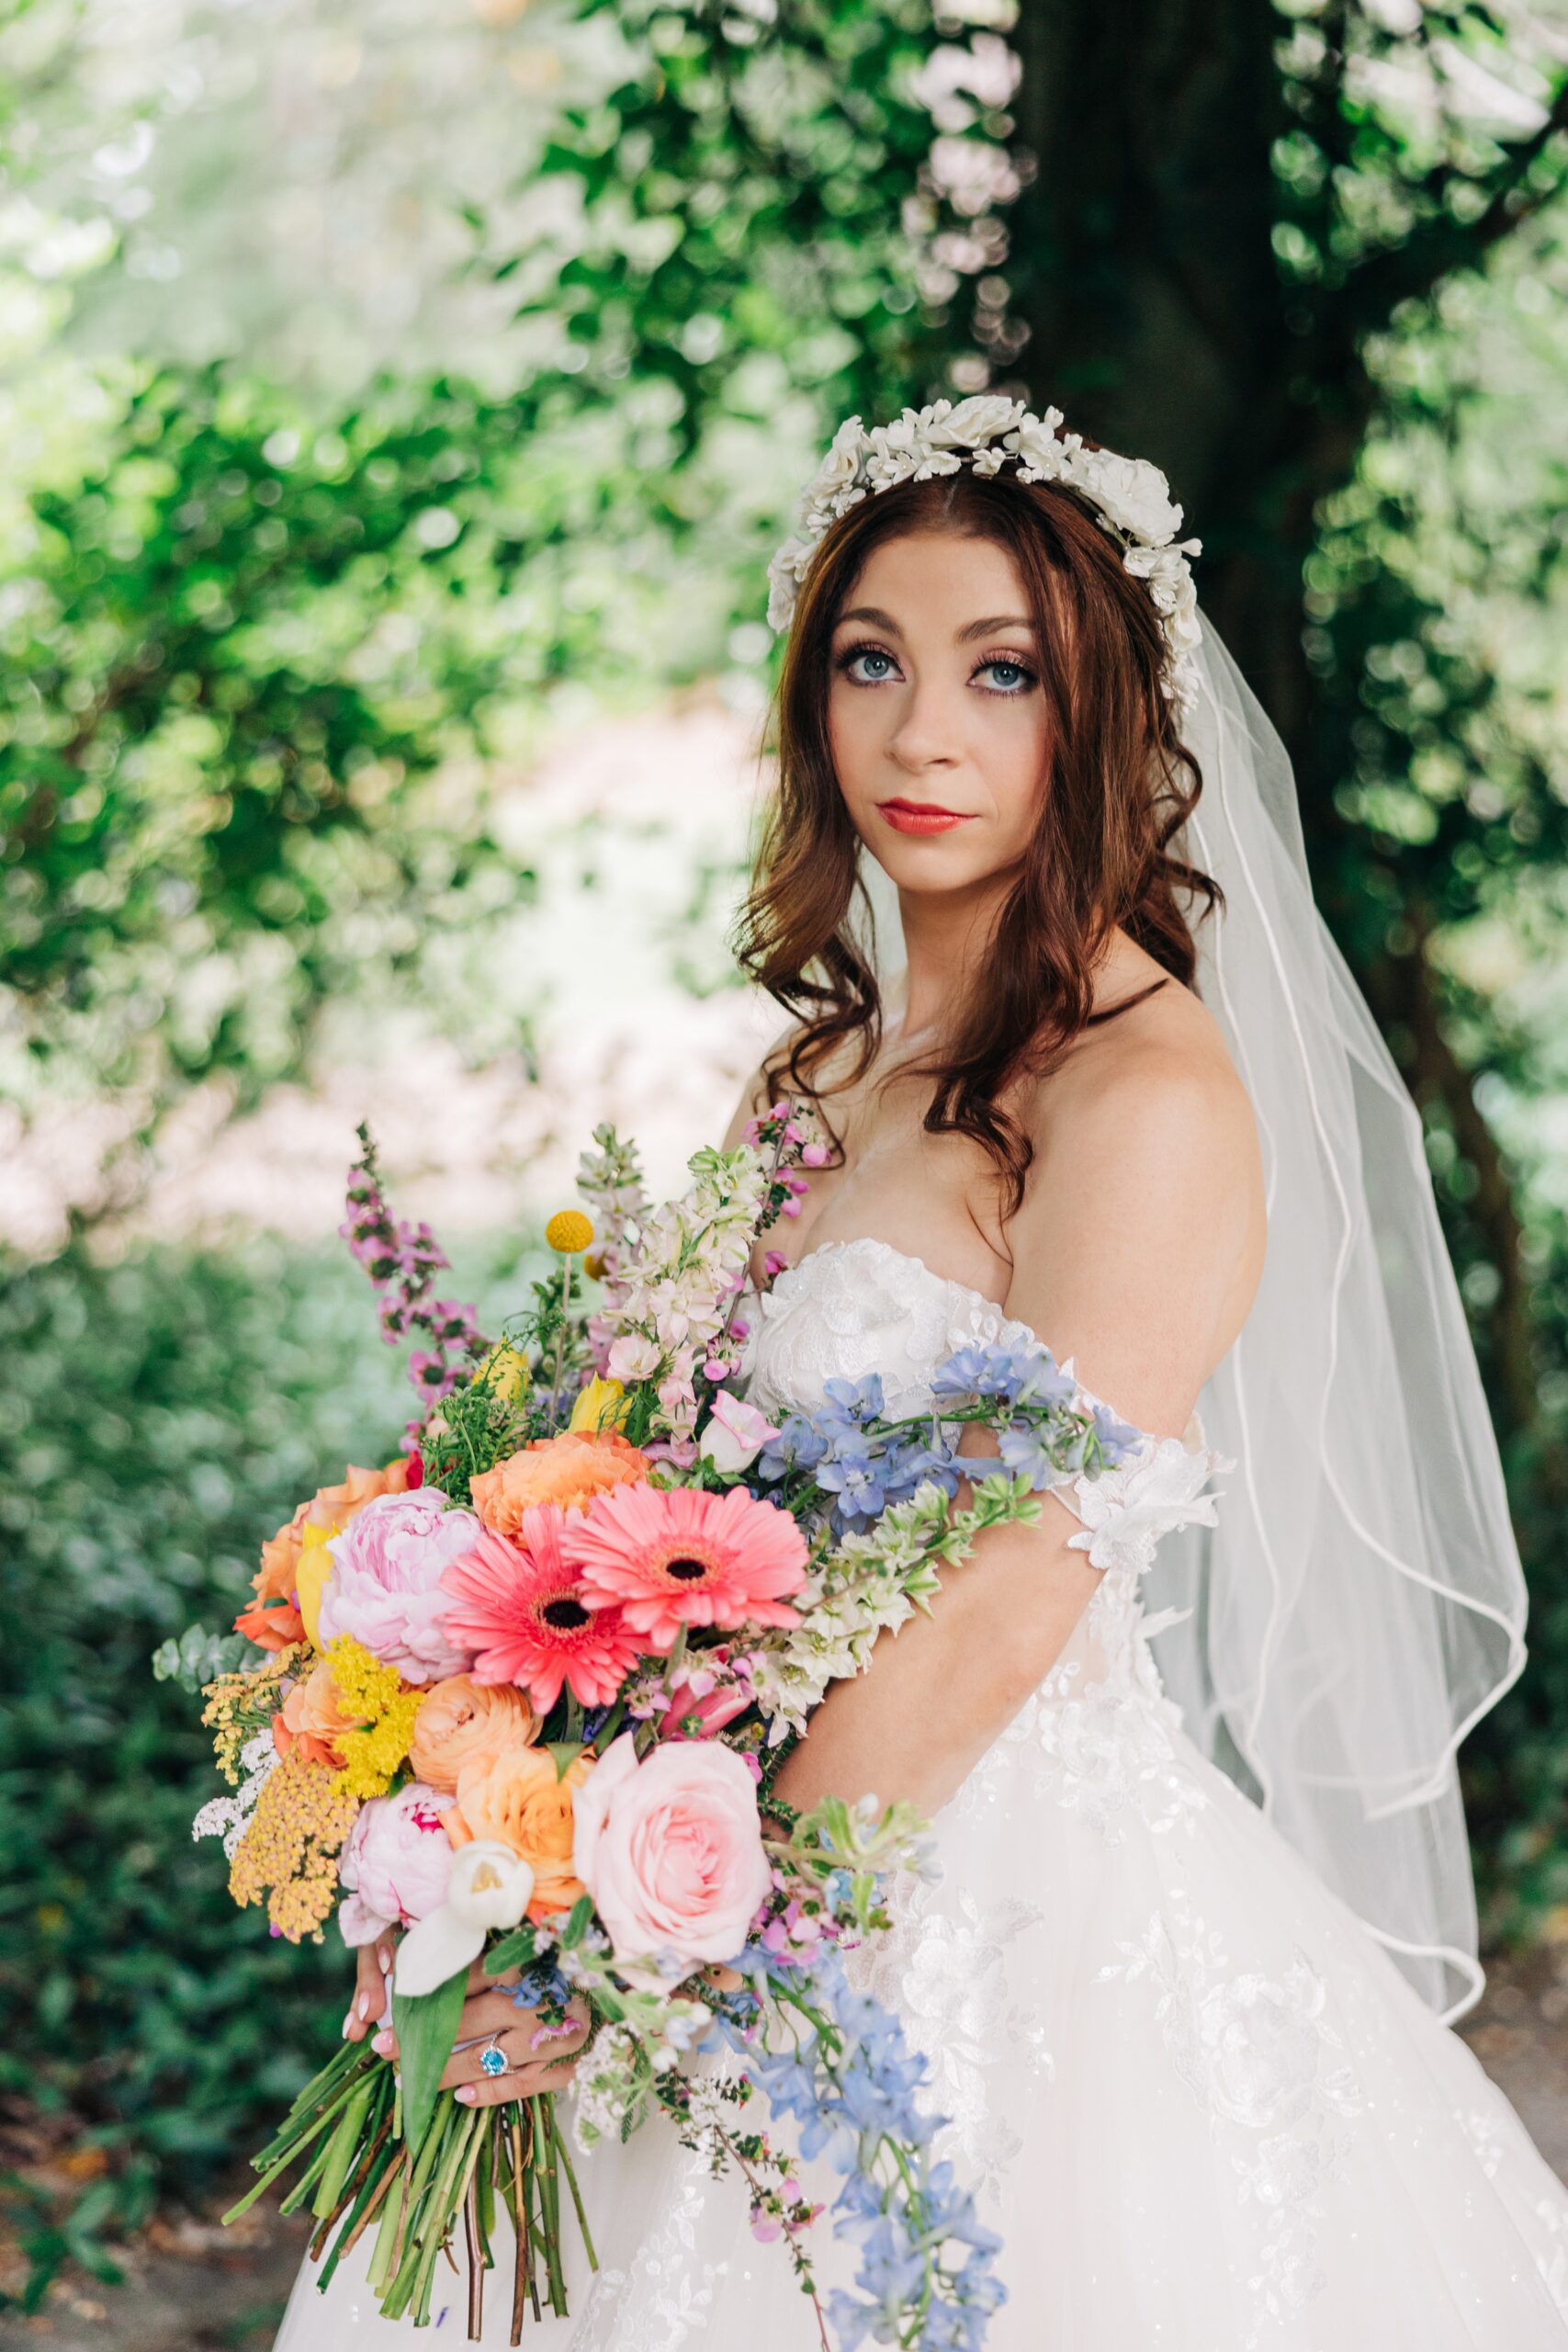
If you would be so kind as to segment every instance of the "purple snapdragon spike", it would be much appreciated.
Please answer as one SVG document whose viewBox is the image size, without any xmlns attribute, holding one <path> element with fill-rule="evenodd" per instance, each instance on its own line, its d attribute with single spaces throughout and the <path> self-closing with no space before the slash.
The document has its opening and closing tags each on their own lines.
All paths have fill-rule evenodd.
<svg viewBox="0 0 1568 2352">
<path fill-rule="evenodd" d="M 425 1411 L 406 1426 L 410 1444 L 413 1444 L 427 1413 L 454 1390 L 464 1363 L 483 1354 L 487 1343 L 478 1329 L 472 1306 L 429 1297 L 436 1274 L 450 1265 L 426 1222 L 416 1226 L 392 1217 L 381 1187 L 375 1146 L 367 1124 L 357 1129 L 362 1152 L 348 1172 L 347 1217 L 339 1231 L 376 1286 L 382 1338 L 393 1346 L 412 1338 L 420 1341 L 412 1353 L 407 1370 Z"/>
</svg>

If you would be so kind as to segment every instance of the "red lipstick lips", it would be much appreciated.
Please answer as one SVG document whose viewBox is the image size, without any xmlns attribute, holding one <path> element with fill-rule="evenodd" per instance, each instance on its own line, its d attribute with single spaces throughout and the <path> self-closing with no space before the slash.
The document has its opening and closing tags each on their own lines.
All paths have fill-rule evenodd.
<svg viewBox="0 0 1568 2352">
<path fill-rule="evenodd" d="M 969 820 L 968 816 L 931 804 L 917 804 L 898 798 L 892 798 L 877 804 L 879 811 L 895 830 L 911 835 L 931 835 L 944 831 Z"/>
</svg>

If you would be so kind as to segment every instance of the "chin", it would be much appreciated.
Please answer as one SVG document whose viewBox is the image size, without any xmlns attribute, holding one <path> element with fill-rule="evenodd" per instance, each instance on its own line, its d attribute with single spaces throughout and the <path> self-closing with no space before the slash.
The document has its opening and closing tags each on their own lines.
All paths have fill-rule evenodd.
<svg viewBox="0 0 1568 2352">
<path fill-rule="evenodd" d="M 914 895 L 941 895 L 972 890 L 999 877 L 1009 870 L 1009 864 L 984 853 L 978 845 L 960 844 L 947 837 L 922 841 L 896 837 L 874 847 L 863 833 L 862 838 L 868 854 L 899 890 Z"/>
</svg>

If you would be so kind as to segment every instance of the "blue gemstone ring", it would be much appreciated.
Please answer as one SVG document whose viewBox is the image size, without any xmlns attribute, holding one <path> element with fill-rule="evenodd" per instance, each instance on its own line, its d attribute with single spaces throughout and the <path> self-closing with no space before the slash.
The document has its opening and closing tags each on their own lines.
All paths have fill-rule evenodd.
<svg viewBox="0 0 1568 2352">
<path fill-rule="evenodd" d="M 479 2053 L 479 2064 L 486 2075 L 497 2077 L 510 2071 L 510 2062 L 500 2045 L 499 2032 L 491 2037 L 487 2044 Z"/>
</svg>

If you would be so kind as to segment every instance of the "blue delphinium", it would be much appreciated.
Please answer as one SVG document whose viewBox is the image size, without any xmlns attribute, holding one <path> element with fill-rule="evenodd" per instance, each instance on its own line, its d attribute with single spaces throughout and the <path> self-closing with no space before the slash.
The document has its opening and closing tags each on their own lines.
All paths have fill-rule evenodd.
<svg viewBox="0 0 1568 2352">
<path fill-rule="evenodd" d="M 760 1480 L 771 1483 L 779 1481 L 794 1471 L 814 1472 L 827 1451 L 829 1439 L 807 1415 L 791 1413 L 783 1422 L 776 1436 L 767 1442 L 757 1458 L 756 1474 Z"/>
<path fill-rule="evenodd" d="M 845 2177 L 832 2209 L 834 2234 L 860 2247 L 854 2290 L 837 2289 L 829 2299 L 829 2316 L 844 2352 L 867 2341 L 908 2346 L 910 2352 L 982 2352 L 987 2323 L 1006 2294 L 991 2268 L 1001 2241 L 978 2222 L 972 2198 L 960 2188 L 951 2163 L 932 2160 L 930 2145 L 946 2119 L 929 2114 L 917 2101 L 929 2081 L 929 2062 L 908 2047 L 901 2022 L 877 2001 L 850 1985 L 838 1948 L 825 1944 L 789 1974 L 789 1998 L 818 2021 L 795 2048 L 764 2055 L 748 2052 L 748 2070 L 767 2095 L 774 2113 L 795 2119 L 801 2157 L 822 2156 Z M 762 1969 L 767 1957 L 755 1951 L 742 1957 Z"/>
<path fill-rule="evenodd" d="M 520 2008 L 537 2009 L 548 2005 L 564 2009 L 572 1996 L 572 1986 L 550 1959 L 536 1962 L 524 1972 L 513 1985 L 497 1988 L 507 1991 L 513 2004 Z"/>
</svg>

